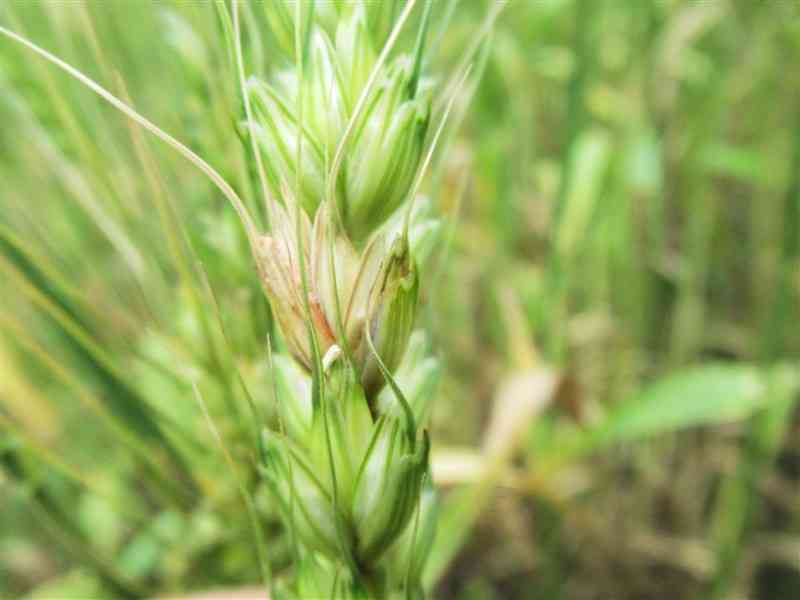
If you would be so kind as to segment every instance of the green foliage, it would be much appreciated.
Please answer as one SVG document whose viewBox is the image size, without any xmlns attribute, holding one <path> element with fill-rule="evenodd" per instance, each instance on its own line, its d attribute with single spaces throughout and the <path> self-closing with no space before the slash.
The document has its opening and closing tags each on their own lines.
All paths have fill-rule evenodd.
<svg viewBox="0 0 800 600">
<path fill-rule="evenodd" d="M 777 394 L 769 388 L 768 372 L 745 365 L 707 365 L 668 376 L 613 409 L 600 426 L 597 435 L 599 444 L 637 440 L 699 426 L 711 426 L 735 422 L 750 417 L 754 412 L 767 406 L 771 400 L 785 397 L 785 393 Z M 788 393 L 796 392 L 796 382 L 788 389 Z"/>
<path fill-rule="evenodd" d="M 372 334 L 408 406 L 386 385 L 370 406 L 398 424 L 430 422 L 432 480 L 381 481 L 391 495 L 423 487 L 423 509 L 404 501 L 384 506 L 360 488 L 366 549 L 397 567 L 367 583 L 401 596 L 403 591 L 445 598 L 769 598 L 798 587 L 797 417 L 800 287 L 800 123 L 797 112 L 798 13 L 793 3 L 556 0 L 499 2 L 418 1 L 388 60 L 393 76 L 378 82 L 360 127 L 352 131 L 336 194 L 361 253 L 373 225 L 382 224 L 388 240 L 406 225 L 390 211 L 414 191 L 415 177 L 450 100 L 456 99 L 413 210 L 409 242 L 391 283 L 395 321 Z M 194 166 L 53 66 L 0 35 L 0 548 L 0 597 L 169 597 L 197 590 L 267 584 L 275 598 L 328 593 L 367 597 L 370 591 L 322 554 L 304 554 L 259 469 L 263 454 L 286 452 L 285 438 L 326 437 L 313 423 L 312 385 L 297 386 L 299 368 L 287 358 L 293 343 L 265 300 L 253 267 L 247 233 L 218 190 Z M 3 2 L 0 26 L 20 33 L 80 69 L 208 161 L 239 195 L 259 230 L 270 231 L 239 88 L 231 2 Z M 295 32 L 293 2 L 239 2 L 245 71 L 270 84 L 247 83 L 256 117 L 266 130 L 276 106 L 310 127 L 299 166 L 291 131 L 259 135 L 271 191 L 300 182 L 311 207 L 329 183 L 317 176 L 329 169 L 358 91 L 342 88 L 346 106 L 320 102 L 335 86 L 322 75 L 307 89 L 301 117 L 291 105 L 297 83 L 277 81 L 297 64 L 298 41 L 310 77 L 322 60 L 363 82 L 405 4 L 388 1 L 368 3 L 366 39 L 346 2 L 303 3 L 299 14 L 306 25 L 316 18 L 325 33 Z M 519 374 L 550 372 L 561 384 L 532 411 Z M 339 488 L 352 510 L 360 463 L 338 448 Z M 307 476 L 329 472 L 327 449 L 315 448 Z M 337 444 L 373 431 L 339 427 Z M 439 472 L 437 458 L 457 452 L 463 461 Z M 364 367 L 368 380 L 383 381 L 379 364 Z M 335 24 L 349 17 L 355 34 L 339 33 Z M 402 190 L 386 187 L 387 172 L 403 180 Z M 513 435 L 498 425 L 498 413 L 514 424 Z M 337 294 L 327 289 L 328 310 L 334 315 Z M 257 448 L 264 427 L 278 433 Z M 298 588 L 282 585 L 295 573 Z"/>
</svg>

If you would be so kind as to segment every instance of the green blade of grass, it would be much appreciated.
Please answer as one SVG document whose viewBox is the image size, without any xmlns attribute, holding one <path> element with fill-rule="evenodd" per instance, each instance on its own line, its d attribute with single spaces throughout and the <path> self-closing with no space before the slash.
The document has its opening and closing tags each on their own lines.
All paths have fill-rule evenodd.
<svg viewBox="0 0 800 600">
<path fill-rule="evenodd" d="M 8 437 L 8 432 L 4 431 L 3 436 L 4 443 L 0 447 L 0 467 L 10 480 L 27 494 L 28 502 L 35 519 L 49 536 L 70 555 L 80 557 L 85 564 L 90 565 L 98 574 L 106 586 L 119 598 L 140 598 L 144 592 L 142 588 L 119 573 L 113 564 L 93 549 L 90 542 L 82 532 L 79 524 L 74 517 L 74 511 L 68 510 L 61 506 L 60 498 L 61 494 L 57 495 L 41 483 L 31 488 L 32 480 L 28 471 L 28 465 L 37 461 L 37 456 L 27 452 Z M 48 465 L 41 465 L 46 470 Z"/>
<path fill-rule="evenodd" d="M 179 452 L 164 433 L 158 416 L 123 376 L 111 356 L 102 349 L 80 311 L 80 307 L 66 291 L 54 274 L 44 269 L 11 233 L 0 227 L 0 270 L 14 286 L 41 310 L 49 326 L 56 332 L 68 355 L 73 358 L 79 371 L 92 376 L 103 391 L 102 398 L 110 412 L 124 428 L 147 443 L 164 450 L 175 465 L 183 472 L 189 473 Z"/>
<path fill-rule="evenodd" d="M 614 408 L 594 428 L 570 432 L 552 444 L 552 454 L 540 456 L 540 467 L 546 472 L 553 468 L 621 443 L 641 443 L 661 436 L 699 427 L 710 427 L 744 421 L 763 411 L 783 406 L 785 395 L 772 393 L 775 380 L 783 381 L 782 386 L 797 385 L 798 370 L 786 364 L 770 369 L 744 364 L 712 364 L 686 369 L 666 376 L 627 398 Z"/>
</svg>

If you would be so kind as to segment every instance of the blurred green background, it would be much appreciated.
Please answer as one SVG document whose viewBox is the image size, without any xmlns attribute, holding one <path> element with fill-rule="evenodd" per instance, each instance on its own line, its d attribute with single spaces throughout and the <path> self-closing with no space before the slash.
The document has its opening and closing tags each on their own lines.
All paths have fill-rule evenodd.
<svg viewBox="0 0 800 600">
<path fill-rule="evenodd" d="M 421 288 L 425 304 L 421 321 L 445 367 L 433 414 L 434 475 L 444 493 L 444 511 L 426 582 L 438 598 L 555 599 L 800 598 L 800 363 L 800 73 L 800 5 L 790 1 L 718 0 L 510 0 L 485 43 L 478 35 L 495 3 L 436 0 L 432 36 L 436 60 L 427 70 L 440 83 L 453 75 L 470 45 L 480 41 L 474 68 L 425 187 L 447 222 L 441 246 Z M 74 81 L 7 38 L 0 42 L 0 597 L 65 598 L 145 597 L 255 584 L 260 580 L 253 519 L 261 525 L 272 571 L 279 576 L 290 562 L 289 546 L 255 471 L 248 402 L 273 411 L 266 345 L 273 326 L 236 216 L 200 172 Z M 33 40 L 95 79 L 212 163 L 258 213 L 254 171 L 237 125 L 240 115 L 236 76 L 213 2 L 96 0 L 81 2 L 8 0 L 0 5 L 0 24 Z M 243 11 L 248 66 L 258 74 L 276 68 L 264 11 L 270 3 L 251 3 Z M 192 389 L 195 382 L 215 428 L 211 430 Z"/>
</svg>

